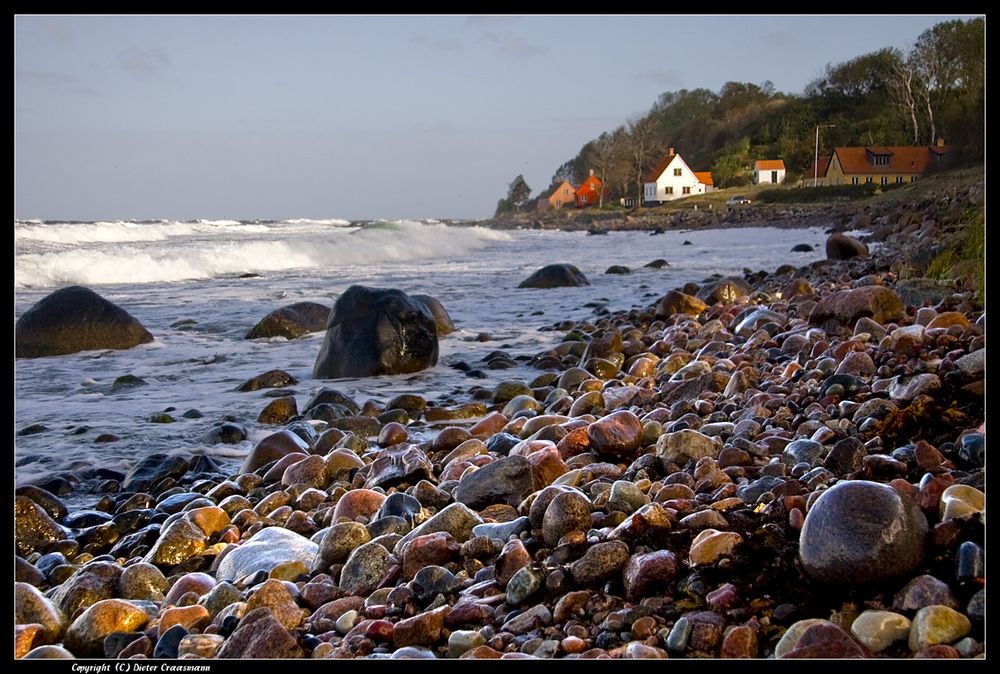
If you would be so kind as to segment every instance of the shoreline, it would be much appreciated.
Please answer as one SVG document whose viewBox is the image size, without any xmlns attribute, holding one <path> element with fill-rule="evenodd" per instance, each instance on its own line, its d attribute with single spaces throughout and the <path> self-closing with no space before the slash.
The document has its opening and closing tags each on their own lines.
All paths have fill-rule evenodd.
<svg viewBox="0 0 1000 674">
<path fill-rule="evenodd" d="M 311 433 L 294 420 L 258 444 L 238 475 L 213 475 L 212 462 L 145 460 L 98 500 L 88 520 L 60 510 L 58 497 L 18 488 L 15 651 L 19 657 L 39 648 L 97 657 L 558 657 L 562 658 L 769 657 L 791 653 L 800 657 L 978 657 L 983 653 L 982 494 L 984 318 L 968 288 L 914 282 L 912 269 L 948 240 L 966 206 L 982 207 L 982 185 L 908 205 L 848 205 L 832 214 L 785 208 L 788 220 L 831 218 L 830 228 L 865 229 L 884 247 L 869 257 L 760 271 L 716 285 L 690 283 L 641 310 L 615 310 L 582 323 L 557 322 L 565 341 L 532 359 L 540 374 L 532 381 L 505 382 L 450 409 L 432 408 L 414 396 L 392 409 L 361 409 Z M 850 527 L 837 540 L 862 540 L 867 521 L 901 531 L 900 547 L 888 549 L 856 542 L 857 565 L 829 556 L 826 537 L 802 539 L 828 508 L 827 519 Z M 892 638 L 856 619 L 875 606 L 898 614 L 908 628 Z M 838 485 L 863 489 L 872 482 L 892 488 L 836 506 L 818 497 Z M 754 220 L 761 212 L 743 208 L 721 226 L 779 226 Z M 857 582 L 858 565 L 884 577 L 876 587 Z M 430 441 L 407 443 L 412 430 L 442 428 Z M 953 628 L 943 636 L 926 633 L 943 614 Z M 707 216 L 681 215 L 669 229 L 709 229 L 678 224 Z M 905 503 L 906 518 L 896 519 L 887 504 Z M 620 225 L 647 228 L 655 221 L 636 218 Z M 848 293 L 844 307 L 831 300 L 835 292 Z"/>
</svg>

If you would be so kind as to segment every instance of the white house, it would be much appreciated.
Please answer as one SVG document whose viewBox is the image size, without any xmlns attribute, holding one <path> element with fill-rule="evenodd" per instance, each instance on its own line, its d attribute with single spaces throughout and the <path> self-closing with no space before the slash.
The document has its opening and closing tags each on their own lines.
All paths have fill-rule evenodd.
<svg viewBox="0 0 1000 674">
<path fill-rule="evenodd" d="M 754 173 L 754 182 L 758 184 L 765 183 L 779 184 L 784 182 L 786 172 L 783 160 L 759 160 L 755 162 Z"/>
<path fill-rule="evenodd" d="M 644 186 L 644 200 L 647 204 L 652 203 L 660 203 L 698 194 L 703 194 L 713 189 L 713 182 L 710 172 L 694 172 L 679 155 L 674 152 L 674 148 L 668 148 L 667 154 L 646 176 Z"/>
</svg>

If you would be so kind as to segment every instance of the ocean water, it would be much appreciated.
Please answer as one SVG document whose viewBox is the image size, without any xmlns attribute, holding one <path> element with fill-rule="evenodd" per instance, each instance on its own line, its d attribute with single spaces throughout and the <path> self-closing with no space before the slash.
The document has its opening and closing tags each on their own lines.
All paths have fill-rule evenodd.
<svg viewBox="0 0 1000 674">
<path fill-rule="evenodd" d="M 671 232 L 653 237 L 646 232 L 615 232 L 598 237 L 579 232 L 525 230 L 503 231 L 410 220 L 355 223 L 337 219 L 279 221 L 15 222 L 14 321 L 42 297 L 65 285 L 84 284 L 131 313 L 155 336 L 155 342 L 124 351 L 92 351 L 63 356 L 15 360 L 15 430 L 42 423 L 48 431 L 15 438 L 15 480 L 19 484 L 58 474 L 91 475 L 97 466 L 124 471 L 152 451 L 207 455 L 234 471 L 255 442 L 276 429 L 254 421 L 269 400 L 261 391 L 244 393 L 235 390 L 246 379 L 272 369 L 284 369 L 301 381 L 294 389 L 300 409 L 323 385 L 341 389 L 360 403 L 371 398 L 383 403 L 401 392 L 417 393 L 443 404 L 467 401 L 470 386 L 492 387 L 508 378 L 529 381 L 541 372 L 525 365 L 509 370 L 486 370 L 483 357 L 496 350 L 530 358 L 559 341 L 561 332 L 542 329 L 562 321 L 595 318 L 595 312 L 646 306 L 672 288 L 716 274 L 741 274 L 744 268 L 771 270 L 786 262 L 801 266 L 823 256 L 823 228 L 794 230 L 763 228 Z M 416 374 L 359 379 L 313 380 L 310 374 L 324 337 L 321 332 L 297 339 L 245 340 L 245 333 L 270 311 L 295 302 L 314 301 L 330 305 L 352 283 L 433 295 L 445 305 L 458 329 L 441 340 L 438 366 Z M 576 264 L 593 285 L 544 290 L 516 288 L 531 272 L 554 261 Z M 248 439 L 237 445 L 207 444 L 202 436 L 224 416 L 239 418 L 248 430 Z M 115 378 L 129 374 L 143 378 L 148 385 L 110 393 Z M 90 490 L 99 480 L 84 480 L 70 501 L 93 502 Z M 177 423 L 155 424 L 147 418 L 170 407 Z M 483 369 L 487 378 L 471 377 L 453 366 L 460 362 Z M 614 263 L 632 268 L 630 275 L 608 275 L 603 272 Z M 813 244 L 815 253 L 790 253 L 797 243 Z M 120 437 L 115 443 L 94 443 L 102 432 Z M 659 257 L 670 264 L 658 270 L 642 266 Z M 203 418 L 182 418 L 189 409 L 198 409 Z"/>
</svg>

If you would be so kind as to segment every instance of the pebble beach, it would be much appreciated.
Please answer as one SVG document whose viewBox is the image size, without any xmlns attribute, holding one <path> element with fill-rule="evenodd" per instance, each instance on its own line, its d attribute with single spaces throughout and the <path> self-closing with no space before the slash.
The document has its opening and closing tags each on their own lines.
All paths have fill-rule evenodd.
<svg viewBox="0 0 1000 674">
<path fill-rule="evenodd" d="M 982 182 L 902 201 L 846 207 L 843 231 L 828 238 L 826 259 L 707 281 L 693 278 L 630 307 L 609 305 L 582 321 L 546 311 L 546 349 L 487 350 L 478 366 L 492 373 L 490 386 L 471 386 L 445 403 L 415 390 L 383 400 L 347 394 L 334 379 L 318 387 L 277 367 L 263 367 L 239 387 L 267 428 L 234 471 L 206 454 L 195 457 L 155 451 L 125 470 L 105 469 L 98 492 L 67 501 L 43 481 L 18 481 L 15 491 L 15 658 L 357 659 L 985 658 L 985 313 L 967 286 L 914 275 L 969 208 L 984 208 Z M 450 330 L 446 298 L 437 320 L 439 334 Z M 530 375 L 505 379 L 496 372 L 517 365 Z M 241 433 L 236 414 L 217 437 Z M 799 227 L 818 224 L 799 214 Z"/>
</svg>

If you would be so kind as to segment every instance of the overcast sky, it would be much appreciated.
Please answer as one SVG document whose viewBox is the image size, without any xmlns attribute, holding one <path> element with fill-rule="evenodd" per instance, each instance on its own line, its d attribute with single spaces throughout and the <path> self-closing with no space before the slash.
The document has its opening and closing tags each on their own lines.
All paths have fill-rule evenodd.
<svg viewBox="0 0 1000 674">
<path fill-rule="evenodd" d="M 546 187 L 553 172 L 588 140 L 647 110 L 662 92 L 703 87 L 716 91 L 727 81 L 773 82 L 778 91 L 799 94 L 825 67 L 886 46 L 907 48 L 924 29 L 954 16 L 659 16 L 15 16 L 15 217 L 82 220 L 164 218 L 480 218 L 490 216 L 514 176 L 522 173 L 535 194 Z"/>
</svg>

